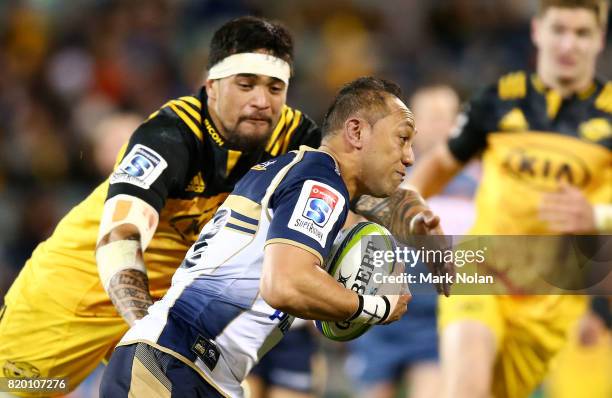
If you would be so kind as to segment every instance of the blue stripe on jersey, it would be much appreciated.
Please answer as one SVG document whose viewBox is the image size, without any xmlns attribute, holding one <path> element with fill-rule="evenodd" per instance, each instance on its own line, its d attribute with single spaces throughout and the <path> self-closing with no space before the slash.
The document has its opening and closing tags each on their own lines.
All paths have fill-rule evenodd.
<svg viewBox="0 0 612 398">
<path fill-rule="evenodd" d="M 235 224 L 229 222 L 227 223 L 226 223 L 225 227 L 234 229 L 240 231 L 245 232 L 251 234 L 255 234 L 256 232 L 256 230 L 252 230 Z"/>
<path fill-rule="evenodd" d="M 183 291 L 171 308 L 169 312 L 191 324 L 206 338 L 215 337 L 237 316 L 243 311 L 250 308 L 259 291 L 259 280 L 257 270 L 251 269 L 241 271 L 241 279 L 229 278 L 223 280 L 225 269 L 221 267 L 211 275 L 201 275 L 188 286 Z"/>
<path fill-rule="evenodd" d="M 232 209 L 231 212 L 231 216 L 235 218 L 244 222 L 252 224 L 255 226 L 257 226 L 259 222 L 257 219 L 255 219 L 251 218 L 239 213 L 236 211 Z"/>
<path fill-rule="evenodd" d="M 161 345 L 170 349 L 195 362 L 196 355 L 191 349 L 199 336 L 209 339 L 213 339 L 222 332 L 225 327 L 245 310 L 242 306 L 223 301 L 216 297 L 205 295 L 191 291 L 185 291 L 169 311 L 166 325 L 157 341 Z M 198 311 L 187 313 L 187 308 L 193 308 L 197 307 Z"/>
</svg>

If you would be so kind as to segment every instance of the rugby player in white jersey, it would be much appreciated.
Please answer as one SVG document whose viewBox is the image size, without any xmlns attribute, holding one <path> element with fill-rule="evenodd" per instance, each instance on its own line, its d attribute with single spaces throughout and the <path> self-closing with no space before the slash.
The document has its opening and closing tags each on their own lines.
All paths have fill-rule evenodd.
<svg viewBox="0 0 612 398">
<path fill-rule="evenodd" d="M 295 316 L 306 319 L 361 322 L 374 324 L 393 322 L 405 314 L 410 295 L 381 296 L 360 295 L 340 285 L 321 268 L 335 238 L 345 221 L 351 201 L 363 195 L 386 198 L 395 192 L 404 176 L 405 168 L 413 163 L 412 141 L 416 132 L 412 113 L 400 99 L 400 90 L 395 84 L 374 78 L 361 78 L 345 86 L 338 94 L 324 119 L 322 144 L 318 151 L 307 147 L 255 166 L 244 177 L 203 230 L 174 276 L 172 286 L 164 298 L 149 308 L 148 315 L 136 322 L 119 343 L 105 372 L 100 391 L 100 397 L 172 397 L 177 396 L 243 397 L 241 383 L 255 363 L 282 338 Z"/>
</svg>

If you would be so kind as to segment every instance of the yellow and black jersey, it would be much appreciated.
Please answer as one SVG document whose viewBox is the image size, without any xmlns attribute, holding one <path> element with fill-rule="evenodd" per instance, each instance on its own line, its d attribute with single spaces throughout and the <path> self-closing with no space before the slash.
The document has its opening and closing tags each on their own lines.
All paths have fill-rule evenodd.
<svg viewBox="0 0 612 398">
<path fill-rule="evenodd" d="M 585 90 L 565 99 L 555 91 L 546 88 L 537 75 L 519 71 L 505 76 L 474 98 L 460 118 L 457 130 L 448 143 L 451 153 L 460 161 L 464 162 L 482 153 L 483 167 L 482 182 L 476 197 L 477 219 L 472 234 L 538 234 L 547 232 L 547 226 L 538 219 L 538 209 L 543 193 L 556 190 L 564 182 L 580 189 L 592 203 L 612 203 L 612 82 L 595 81 Z"/>
<path fill-rule="evenodd" d="M 38 297 L 45 285 L 66 286 L 67 281 L 72 281 L 57 300 L 68 309 L 85 316 L 117 315 L 99 281 L 94 255 L 100 220 L 104 203 L 107 199 L 120 194 L 128 194 L 142 199 L 159 211 L 159 225 L 144 255 L 151 292 L 154 298 L 161 297 L 170 284 L 171 277 L 189 248 L 196 240 L 201 229 L 232 190 L 235 184 L 253 165 L 297 148 L 301 145 L 320 146 L 321 134 L 315 123 L 300 111 L 285 106 L 279 121 L 265 147 L 258 151 L 246 153 L 230 148 L 219 133 L 207 110 L 205 93 L 203 89 L 199 95 L 182 97 L 168 102 L 137 129 L 118 157 L 118 163 L 112 175 L 60 221 L 52 236 L 38 246 L 19 277 L 7 295 L 7 302 Z"/>
<path fill-rule="evenodd" d="M 120 194 L 126 194 L 141 198 L 154 207 L 160 214 L 159 230 L 175 234 L 189 246 L 195 241 L 202 227 L 210 218 L 238 181 L 254 165 L 291 150 L 298 149 L 302 144 L 318 147 L 321 139 L 320 131 L 310 119 L 299 111 L 285 105 L 280 119 L 268 142 L 261 150 L 245 153 L 231 148 L 218 132 L 207 110 L 205 93 L 203 89 L 199 96 L 183 97 L 169 102 L 152 116 L 135 131 L 118 166 L 110 178 L 110 185 L 107 199 Z"/>
</svg>

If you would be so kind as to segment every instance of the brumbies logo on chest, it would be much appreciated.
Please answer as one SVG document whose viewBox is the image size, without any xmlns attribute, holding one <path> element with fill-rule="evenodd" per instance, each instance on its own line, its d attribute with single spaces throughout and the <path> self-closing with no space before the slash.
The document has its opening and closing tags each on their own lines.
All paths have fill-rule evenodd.
<svg viewBox="0 0 612 398">
<path fill-rule="evenodd" d="M 336 190 L 327 184 L 311 180 L 307 180 L 304 184 L 288 225 L 289 228 L 300 232 L 309 236 L 320 243 L 322 247 L 325 247 L 327 236 L 343 209 L 345 201 L 343 196 Z"/>
<path fill-rule="evenodd" d="M 110 184 L 121 183 L 128 183 L 144 189 L 149 189 L 151 185 L 159 176 L 167 166 L 167 162 L 155 151 L 141 144 L 136 144 L 124 158 L 110 178 Z"/>
</svg>

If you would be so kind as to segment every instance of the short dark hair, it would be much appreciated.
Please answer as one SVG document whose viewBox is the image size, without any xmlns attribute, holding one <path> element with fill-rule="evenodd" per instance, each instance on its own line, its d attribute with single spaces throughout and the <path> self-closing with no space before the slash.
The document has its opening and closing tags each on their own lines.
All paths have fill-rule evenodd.
<svg viewBox="0 0 612 398">
<path fill-rule="evenodd" d="M 208 70 L 228 56 L 240 53 L 251 52 L 255 50 L 262 49 L 268 50 L 270 54 L 286 61 L 292 68 L 293 62 L 293 41 L 290 33 L 284 26 L 277 22 L 273 22 L 262 18 L 250 16 L 245 16 L 234 19 L 226 23 L 217 30 L 214 34 L 210 44 L 210 52 L 207 67 Z"/>
<path fill-rule="evenodd" d="M 402 93 L 400 87 L 396 84 L 387 80 L 371 77 L 361 77 L 343 86 L 338 93 L 325 115 L 321 129 L 324 137 L 330 133 L 341 128 L 347 118 L 360 112 L 363 117 L 367 119 L 369 123 L 373 124 L 388 111 L 387 100 L 391 95 L 401 99 Z"/>
<path fill-rule="evenodd" d="M 567 8 L 583 8 L 591 10 L 595 13 L 599 26 L 603 28 L 607 26 L 608 13 L 609 5 L 608 0 L 540 0 L 538 6 L 538 15 L 541 16 L 545 13 L 547 9 L 552 7 Z"/>
</svg>

